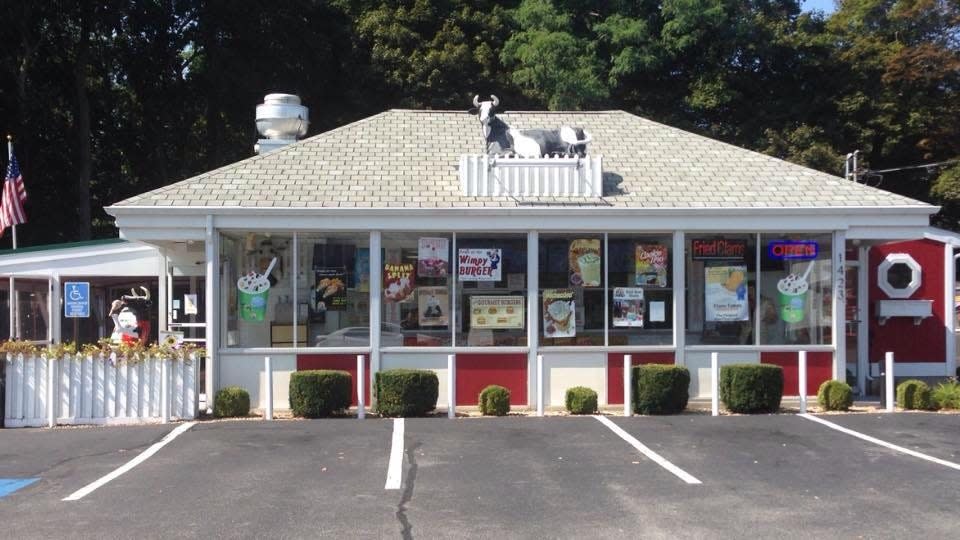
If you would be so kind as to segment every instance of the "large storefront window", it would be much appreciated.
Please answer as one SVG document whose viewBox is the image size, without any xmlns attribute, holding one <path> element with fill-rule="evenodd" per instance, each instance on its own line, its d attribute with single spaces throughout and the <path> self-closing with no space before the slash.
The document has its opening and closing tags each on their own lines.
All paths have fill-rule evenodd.
<svg viewBox="0 0 960 540">
<path fill-rule="evenodd" d="M 0 281 L 0 341 L 4 341 L 10 339 L 10 314 L 9 310 L 10 306 L 10 302 L 9 281 L 5 278 Z"/>
<path fill-rule="evenodd" d="M 305 333 L 307 339 L 303 343 L 297 338 L 296 345 L 303 347 L 369 347 L 369 311 L 370 271 L 369 232 L 356 233 L 298 234 L 298 255 L 296 265 L 296 279 L 298 294 L 297 333 Z"/>
<path fill-rule="evenodd" d="M 60 337 L 63 342 L 73 342 L 79 345 L 96 343 L 101 339 L 116 337 L 132 342 L 139 341 L 144 344 L 157 343 L 159 331 L 159 316 L 158 280 L 154 277 L 79 277 L 61 276 L 61 283 L 76 282 L 87 282 L 90 288 L 90 316 L 82 318 L 66 317 L 62 306 L 54 316 L 60 317 Z M 182 306 L 170 306 L 170 316 L 179 315 L 184 311 Z M 117 322 L 124 321 L 129 325 L 118 330 L 113 318 L 116 314 Z M 135 318 L 121 317 L 124 309 L 133 314 Z M 136 321 L 136 326 L 129 326 L 131 321 Z M 61 294 L 66 294 L 65 288 Z M 118 311 L 111 311 L 115 307 Z"/>
<path fill-rule="evenodd" d="M 761 264 L 759 284 L 759 341 L 761 345 L 823 345 L 831 343 L 832 310 L 832 262 L 831 235 L 777 235 L 761 234 Z"/>
<path fill-rule="evenodd" d="M 226 314 L 224 344 L 228 347 L 251 347 L 292 346 L 293 308 L 293 276 L 296 272 L 293 263 L 293 240 L 290 234 L 255 233 L 238 234 L 224 233 L 221 238 L 221 255 L 222 269 L 221 292 Z"/>
<path fill-rule="evenodd" d="M 22 340 L 35 341 L 46 341 L 48 337 L 48 327 L 49 321 L 48 304 L 49 284 L 48 280 L 16 279 L 15 284 L 15 308 L 16 326 L 15 330 L 18 338 Z"/>
<path fill-rule="evenodd" d="M 608 303 L 611 312 L 608 318 L 609 346 L 672 345 L 673 297 L 671 250 L 672 235 L 642 236 L 609 234 L 608 239 L 609 270 Z"/>
<path fill-rule="evenodd" d="M 221 238 L 222 277 L 221 300 L 225 313 L 225 346 L 231 347 L 369 347 L 369 233 L 353 233 L 297 234 L 247 233 L 224 233 Z"/>
<path fill-rule="evenodd" d="M 525 234 L 499 234 L 480 233 L 476 234 L 456 234 L 456 299 L 458 311 L 456 341 L 456 346 L 527 346 L 526 310 L 531 308 L 526 303 L 527 243 Z"/>
<path fill-rule="evenodd" d="M 411 346 L 450 346 L 453 342 L 450 328 L 453 279 L 452 234 L 401 232 L 386 232 L 382 234 L 383 257 L 383 286 L 381 347 Z"/>
<path fill-rule="evenodd" d="M 687 237 L 686 248 L 686 344 L 691 345 L 756 345 L 755 325 L 756 235 L 740 234 L 722 235 L 692 234 Z"/>
<path fill-rule="evenodd" d="M 540 343 L 545 346 L 604 346 L 604 303 L 605 278 L 603 236 L 594 234 L 545 235 L 540 236 L 539 251 L 539 299 Z"/>
</svg>

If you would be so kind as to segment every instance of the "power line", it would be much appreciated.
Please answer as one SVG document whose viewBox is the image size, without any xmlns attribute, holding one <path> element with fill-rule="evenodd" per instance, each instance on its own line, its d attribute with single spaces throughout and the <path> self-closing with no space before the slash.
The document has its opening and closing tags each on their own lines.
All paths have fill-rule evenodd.
<svg viewBox="0 0 960 540">
<path fill-rule="evenodd" d="M 866 169 L 861 171 L 862 174 L 895 172 L 898 171 L 916 169 L 927 169 L 955 163 L 960 163 L 960 159 L 952 159 L 952 160 L 907 166 L 884 169 Z"/>
</svg>

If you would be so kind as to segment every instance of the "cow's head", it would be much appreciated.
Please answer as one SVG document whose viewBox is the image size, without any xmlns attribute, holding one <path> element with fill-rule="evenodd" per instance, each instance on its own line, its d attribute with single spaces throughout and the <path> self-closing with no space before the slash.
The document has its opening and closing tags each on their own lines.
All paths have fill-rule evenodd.
<svg viewBox="0 0 960 540">
<path fill-rule="evenodd" d="M 489 101 L 480 101 L 479 95 L 476 95 L 473 100 L 474 107 L 468 111 L 470 114 L 477 115 L 481 123 L 486 127 L 495 115 L 496 108 L 498 107 L 500 101 L 495 95 L 491 95 Z"/>
<path fill-rule="evenodd" d="M 138 294 L 135 289 L 131 289 L 131 294 L 122 296 L 111 304 L 110 316 L 114 321 L 115 326 L 113 336 L 115 340 L 119 340 L 124 336 L 135 336 L 140 333 L 144 321 L 149 320 L 149 310 L 152 305 L 149 290 L 144 287 L 139 287 L 144 294 Z M 138 336 L 142 341 L 147 337 L 145 333 Z"/>
</svg>

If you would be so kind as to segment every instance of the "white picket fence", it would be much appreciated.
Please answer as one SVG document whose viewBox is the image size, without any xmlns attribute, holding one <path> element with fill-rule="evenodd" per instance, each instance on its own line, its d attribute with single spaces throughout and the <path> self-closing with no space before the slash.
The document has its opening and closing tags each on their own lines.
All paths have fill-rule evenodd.
<svg viewBox="0 0 960 540">
<path fill-rule="evenodd" d="M 169 360 L 150 358 L 134 362 L 119 360 L 111 356 L 89 356 L 77 355 L 51 359 L 39 356 L 8 355 L 5 362 L 6 385 L 4 422 L 6 427 L 36 427 L 60 424 L 125 424 L 165 422 L 170 419 L 194 419 L 197 413 L 197 392 L 196 388 L 198 360 L 194 358 Z"/>
</svg>

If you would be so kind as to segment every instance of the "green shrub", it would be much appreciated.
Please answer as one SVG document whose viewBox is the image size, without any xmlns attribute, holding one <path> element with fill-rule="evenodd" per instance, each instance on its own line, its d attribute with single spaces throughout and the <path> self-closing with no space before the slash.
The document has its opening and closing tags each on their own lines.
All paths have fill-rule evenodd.
<svg viewBox="0 0 960 540">
<path fill-rule="evenodd" d="M 773 413 L 778 411 L 781 403 L 783 387 L 783 371 L 780 366 L 761 364 L 734 364 L 720 367 L 720 397 L 727 409 L 736 413 Z"/>
<path fill-rule="evenodd" d="M 504 416 L 510 411 L 510 392 L 507 388 L 497 385 L 489 385 L 483 389 L 479 395 L 479 405 L 482 415 Z"/>
<path fill-rule="evenodd" d="M 378 413 L 387 417 L 399 417 L 422 416 L 435 409 L 438 396 L 439 381 L 435 372 L 427 370 L 394 369 L 375 373 L 375 390 L 377 398 L 376 407 Z"/>
<path fill-rule="evenodd" d="M 853 392 L 851 386 L 847 383 L 835 380 L 827 380 L 819 388 L 817 395 L 820 408 L 827 411 L 847 411 L 853 403 Z"/>
<path fill-rule="evenodd" d="M 911 379 L 903 382 L 898 385 L 896 391 L 896 397 L 897 405 L 903 409 L 912 410 L 927 410 L 931 408 L 931 392 L 929 387 L 925 382 L 915 379 Z"/>
<path fill-rule="evenodd" d="M 633 405 L 635 413 L 644 414 L 674 414 L 683 411 L 687 406 L 689 395 L 690 374 L 688 368 L 680 366 L 651 364 L 633 367 Z"/>
<path fill-rule="evenodd" d="M 214 415 L 217 417 L 240 417 L 249 415 L 250 411 L 250 400 L 249 393 L 244 389 L 238 386 L 229 386 L 221 389 L 216 393 L 214 403 Z"/>
<path fill-rule="evenodd" d="M 954 381 L 947 381 L 949 382 L 939 384 L 932 392 L 931 396 L 933 402 L 938 409 L 960 409 L 960 382 Z"/>
<path fill-rule="evenodd" d="M 566 410 L 573 414 L 592 414 L 596 412 L 598 408 L 598 397 L 595 391 L 586 387 L 579 386 L 570 388 L 566 391 L 565 400 Z"/>
<path fill-rule="evenodd" d="M 306 370 L 291 373 L 289 388 L 290 407 L 294 415 L 311 418 L 328 416 L 345 410 L 351 405 L 352 377 L 348 372 L 335 370 Z"/>
</svg>

